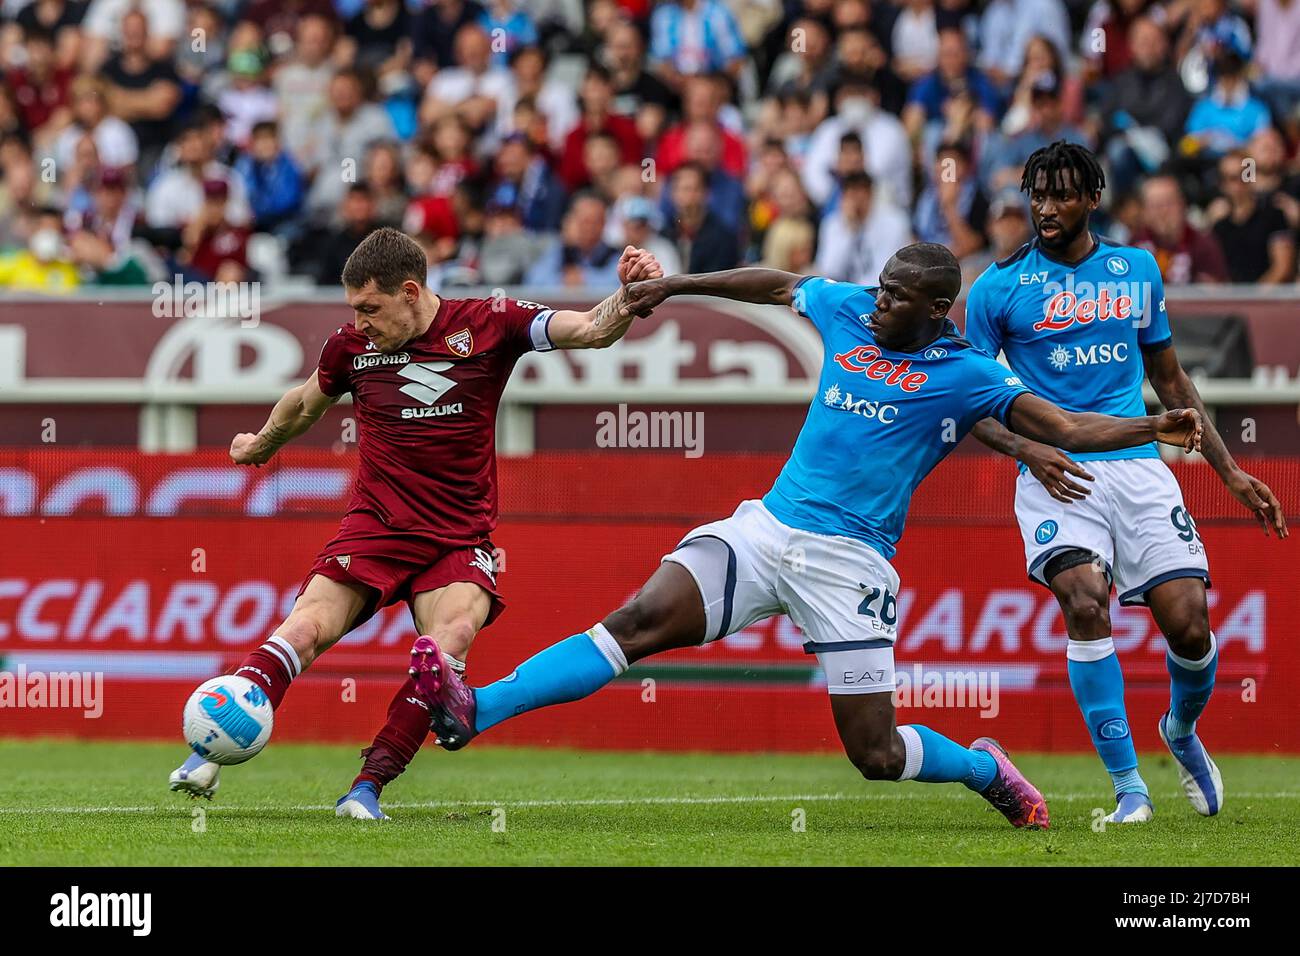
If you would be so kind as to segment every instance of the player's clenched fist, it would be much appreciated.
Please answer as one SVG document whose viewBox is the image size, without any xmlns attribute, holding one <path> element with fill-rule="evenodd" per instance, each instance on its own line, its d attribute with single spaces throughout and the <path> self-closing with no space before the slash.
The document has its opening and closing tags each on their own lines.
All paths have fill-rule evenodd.
<svg viewBox="0 0 1300 956">
<path fill-rule="evenodd" d="M 663 268 L 653 254 L 647 251 L 628 245 L 624 250 L 620 258 L 618 269 L 618 276 L 621 284 L 626 285 L 632 282 L 663 277 Z"/>
<path fill-rule="evenodd" d="M 251 433 L 242 433 L 235 436 L 230 446 L 230 455 L 235 464 L 259 466 L 269 460 L 273 453 L 273 449 L 269 448 L 261 439 L 259 435 Z"/>
<path fill-rule="evenodd" d="M 1168 411 L 1157 417 L 1157 440 L 1162 443 L 1181 446 L 1188 452 L 1200 451 L 1203 428 L 1201 416 L 1195 409 L 1185 408 Z"/>
</svg>

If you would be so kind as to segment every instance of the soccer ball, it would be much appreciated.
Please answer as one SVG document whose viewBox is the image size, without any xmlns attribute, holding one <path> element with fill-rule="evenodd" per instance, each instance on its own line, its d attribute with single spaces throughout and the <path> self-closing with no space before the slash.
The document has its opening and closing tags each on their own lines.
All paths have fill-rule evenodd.
<svg viewBox="0 0 1300 956">
<path fill-rule="evenodd" d="M 247 678 L 239 676 L 220 676 L 204 682 L 191 695 L 184 708 L 183 729 L 185 740 L 194 752 L 207 760 L 223 765 L 237 764 L 248 760 L 261 751 L 271 736 L 273 724 L 273 709 L 267 696 L 261 687 Z"/>
</svg>

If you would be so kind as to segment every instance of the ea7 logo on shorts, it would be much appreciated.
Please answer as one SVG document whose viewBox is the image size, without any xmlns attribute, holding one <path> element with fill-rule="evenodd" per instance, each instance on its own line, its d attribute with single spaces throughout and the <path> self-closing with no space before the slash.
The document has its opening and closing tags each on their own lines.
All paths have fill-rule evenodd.
<svg viewBox="0 0 1300 956">
<path fill-rule="evenodd" d="M 884 681 L 885 670 L 882 668 L 874 671 L 869 670 L 861 672 L 857 672 L 853 670 L 846 670 L 842 672 L 842 683 L 845 685 L 864 684 L 878 684 Z"/>
<path fill-rule="evenodd" d="M 1126 721 L 1122 718 L 1112 718 L 1101 723 L 1097 728 L 1097 734 L 1099 738 L 1107 740 L 1116 740 L 1123 739 L 1129 736 L 1129 728 Z"/>
<path fill-rule="evenodd" d="M 471 332 L 467 329 L 463 329 L 453 334 L 445 337 L 445 343 L 450 350 L 463 357 L 467 357 L 473 352 L 473 340 Z"/>
<path fill-rule="evenodd" d="M 1035 531 L 1035 539 L 1038 544 L 1046 544 L 1053 540 L 1059 529 L 1058 523 L 1054 520 L 1049 519 L 1042 522 Z"/>
</svg>

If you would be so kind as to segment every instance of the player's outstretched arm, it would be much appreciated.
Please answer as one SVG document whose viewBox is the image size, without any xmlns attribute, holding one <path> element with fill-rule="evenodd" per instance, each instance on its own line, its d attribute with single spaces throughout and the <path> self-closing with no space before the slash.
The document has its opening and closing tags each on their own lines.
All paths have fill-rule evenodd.
<svg viewBox="0 0 1300 956">
<path fill-rule="evenodd" d="M 291 389 L 276 403 L 267 421 L 258 433 L 241 433 L 232 440 L 229 454 L 236 464 L 259 466 L 268 461 L 281 446 L 309 429 L 339 397 L 324 394 L 318 385 L 318 372 L 314 372 L 309 379 Z"/>
<path fill-rule="evenodd" d="M 651 281 L 633 283 L 628 287 L 626 308 L 637 314 L 646 314 L 667 298 L 677 295 L 697 295 L 714 296 L 758 304 L 793 305 L 795 287 L 805 276 L 780 270 L 756 267 L 748 267 L 703 274 L 681 274 Z"/>
<path fill-rule="evenodd" d="M 560 349 L 605 348 L 621 339 L 635 318 L 649 314 L 650 309 L 635 311 L 627 308 L 626 292 L 630 283 L 660 279 L 664 271 L 652 253 L 628 245 L 620 258 L 618 272 L 621 285 L 619 290 L 588 311 L 560 310 L 553 313 L 547 327 L 548 334 L 555 347 Z"/>
<path fill-rule="evenodd" d="M 1059 449 L 1013 433 L 995 419 L 987 418 L 976 424 L 970 433 L 978 440 L 995 451 L 1021 461 L 1054 498 L 1067 503 L 1085 498 L 1091 491 L 1072 479 L 1072 475 L 1091 482 L 1095 478 L 1080 465 Z"/>
<path fill-rule="evenodd" d="M 1007 415 L 1007 423 L 1012 431 L 1037 441 L 1075 452 L 1107 451 L 1137 446 L 1152 441 L 1183 447 L 1187 452 L 1200 450 L 1203 429 L 1200 413 L 1193 409 L 1174 409 L 1160 415 L 1124 418 L 1095 413 L 1070 413 L 1033 394 L 1025 393 L 1015 399 Z"/>
<path fill-rule="evenodd" d="M 1268 486 L 1239 467 L 1208 416 L 1198 390 L 1182 367 L 1172 345 L 1153 353 L 1144 353 L 1144 363 L 1148 379 L 1160 400 L 1167 407 L 1186 407 L 1196 409 L 1204 418 L 1204 436 L 1202 453 L 1221 478 L 1234 497 L 1255 513 L 1266 535 L 1273 529 L 1281 539 L 1287 537 L 1288 532 L 1281 505 Z"/>
</svg>

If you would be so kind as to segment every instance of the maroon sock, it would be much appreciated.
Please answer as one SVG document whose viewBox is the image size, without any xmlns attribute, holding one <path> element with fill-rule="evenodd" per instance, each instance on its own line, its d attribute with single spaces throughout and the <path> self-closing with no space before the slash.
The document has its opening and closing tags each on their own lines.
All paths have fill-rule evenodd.
<svg viewBox="0 0 1300 956">
<path fill-rule="evenodd" d="M 420 748 L 430 729 L 430 718 L 427 706 L 419 696 L 414 680 L 408 678 L 390 702 L 386 723 L 376 735 L 371 746 L 362 751 L 364 762 L 362 770 L 352 785 L 368 780 L 380 789 L 404 771 Z"/>
<path fill-rule="evenodd" d="M 274 710 L 279 706 L 291 682 L 301 672 L 301 665 L 296 652 L 288 642 L 277 636 L 272 636 L 268 641 L 250 653 L 233 673 L 251 680 L 264 690 Z"/>
</svg>

